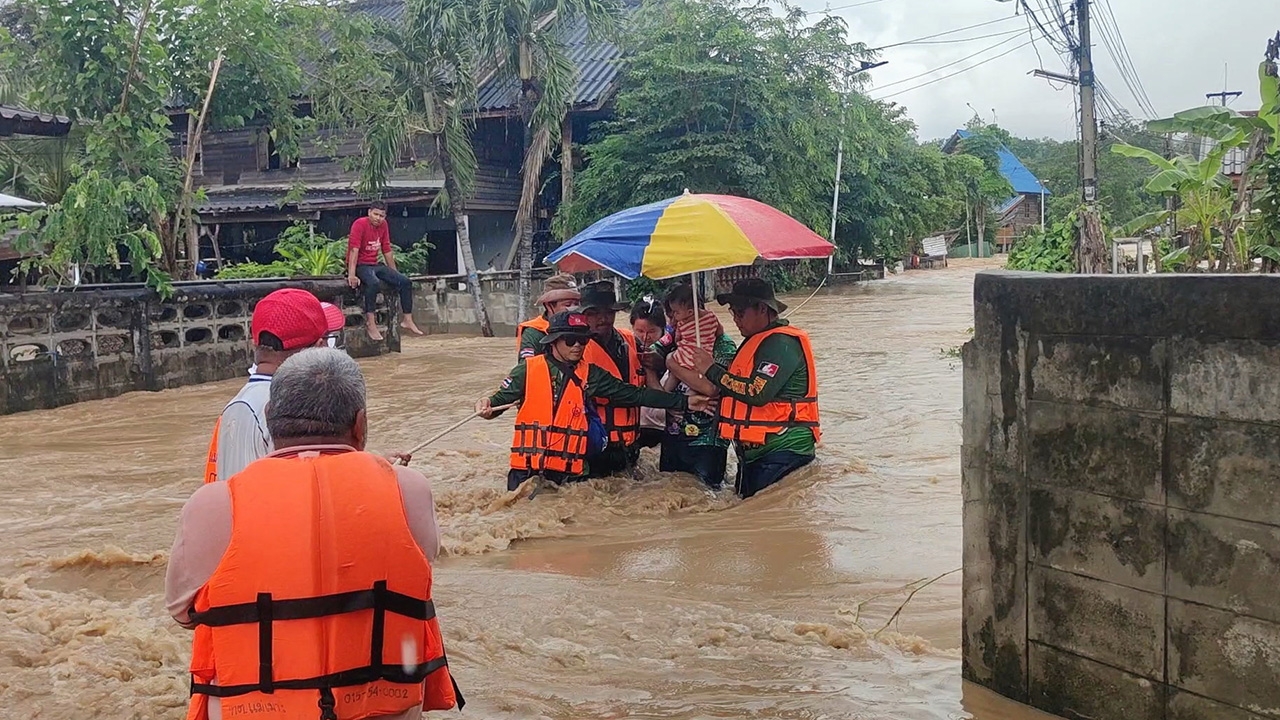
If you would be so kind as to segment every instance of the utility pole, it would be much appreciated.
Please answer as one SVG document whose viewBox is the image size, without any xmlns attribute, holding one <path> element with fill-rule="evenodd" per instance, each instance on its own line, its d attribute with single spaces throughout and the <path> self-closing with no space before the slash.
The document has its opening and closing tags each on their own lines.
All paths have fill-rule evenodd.
<svg viewBox="0 0 1280 720">
<path fill-rule="evenodd" d="M 1229 97 L 1233 99 L 1239 97 L 1243 94 L 1242 91 L 1222 91 L 1224 92 L 1212 93 L 1206 93 L 1206 99 L 1220 98 L 1221 102 L 1221 106 L 1225 107 L 1227 104 L 1227 98 Z"/>
<path fill-rule="evenodd" d="M 1076 0 L 1080 39 L 1079 56 L 1079 89 L 1081 116 L 1082 170 L 1083 201 L 1087 205 L 1093 205 L 1097 200 L 1097 153 L 1096 86 L 1091 53 L 1090 14 L 1090 0 Z"/>
<path fill-rule="evenodd" d="M 829 239 L 833 246 L 837 243 L 835 238 L 839 204 L 840 183 L 842 172 L 843 150 L 843 139 L 845 112 L 844 105 L 845 96 L 841 96 L 841 112 L 840 135 L 838 139 L 837 160 L 834 180 L 832 210 Z M 851 73 L 850 77 L 888 64 L 888 61 L 873 62 L 861 61 L 859 68 Z M 828 259 L 827 275 L 832 275 L 834 268 L 834 252 Z"/>
<path fill-rule="evenodd" d="M 1081 174 L 1084 208 L 1080 218 L 1079 241 L 1076 250 L 1076 264 L 1078 273 L 1104 273 L 1107 268 L 1105 257 L 1106 253 L 1100 218 L 1097 207 L 1098 194 L 1097 155 L 1096 83 L 1092 60 L 1090 22 L 1090 0 L 1075 0 L 1079 35 L 1078 61 L 1079 69 L 1078 80 L 1081 115 Z"/>
</svg>

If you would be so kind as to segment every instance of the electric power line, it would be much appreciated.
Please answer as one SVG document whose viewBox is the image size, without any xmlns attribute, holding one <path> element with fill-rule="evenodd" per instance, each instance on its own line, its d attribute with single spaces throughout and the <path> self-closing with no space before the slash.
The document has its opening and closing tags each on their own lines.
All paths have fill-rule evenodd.
<svg viewBox="0 0 1280 720">
<path fill-rule="evenodd" d="M 876 90 L 880 90 L 898 85 L 930 75 L 936 72 L 969 60 L 1012 41 L 1018 39 L 1018 34 L 1008 38 L 969 55 L 954 61 L 929 70 L 923 73 L 882 85 L 876 87 Z M 1024 33 L 1020 29 L 1019 34 Z"/>
<path fill-rule="evenodd" d="M 1008 21 L 1017 17 L 1016 15 L 1013 15 L 1001 18 L 947 31 L 924 36 L 910 40 L 895 43 L 875 48 L 871 50 L 873 52 L 906 45 L 917 44 L 925 44 L 922 42 L 928 40 L 995 24 Z"/>
<path fill-rule="evenodd" d="M 1098 25 L 1105 47 L 1116 65 L 1120 75 L 1141 111 L 1150 118 L 1154 118 L 1157 114 L 1134 67 L 1113 12 L 1109 0 L 1104 0 L 1101 4 L 1103 12 L 1098 13 Z"/>
<path fill-rule="evenodd" d="M 862 0 L 864 1 L 833 7 L 829 7 L 823 10 L 814 11 L 823 14 L 827 14 L 841 10 L 859 7 L 883 2 L 886 0 Z"/>
<path fill-rule="evenodd" d="M 1027 42 L 1009 49 L 997 55 L 974 64 L 970 66 L 949 74 L 888 95 L 874 99 L 880 102 L 889 99 L 958 75 L 1008 55 L 1031 44 L 1030 40 Z"/>
</svg>

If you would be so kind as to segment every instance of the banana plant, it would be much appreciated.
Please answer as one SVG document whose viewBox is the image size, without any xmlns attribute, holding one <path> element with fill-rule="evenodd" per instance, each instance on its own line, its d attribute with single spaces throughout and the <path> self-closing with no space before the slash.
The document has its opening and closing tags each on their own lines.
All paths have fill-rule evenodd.
<svg viewBox="0 0 1280 720">
<path fill-rule="evenodd" d="M 1183 133 L 1207 138 L 1215 144 L 1202 160 L 1189 155 L 1166 158 L 1143 148 L 1123 143 L 1112 145 L 1112 153 L 1147 161 L 1156 171 L 1143 186 L 1148 193 L 1179 197 L 1182 206 L 1176 212 L 1158 211 L 1141 216 L 1122 228 L 1123 234 L 1132 235 L 1176 218 L 1181 226 L 1190 228 L 1190 243 L 1161 259 L 1166 267 L 1182 266 L 1193 270 L 1206 260 L 1212 269 L 1225 253 L 1242 264 L 1252 255 L 1246 250 L 1240 253 L 1237 236 L 1239 230 L 1230 222 L 1233 210 L 1231 182 L 1221 173 L 1224 158 L 1229 152 L 1246 144 L 1256 129 L 1267 127 L 1264 120 L 1243 116 L 1229 108 L 1201 107 L 1177 113 L 1173 117 L 1151 122 L 1147 128 L 1156 133 Z"/>
</svg>

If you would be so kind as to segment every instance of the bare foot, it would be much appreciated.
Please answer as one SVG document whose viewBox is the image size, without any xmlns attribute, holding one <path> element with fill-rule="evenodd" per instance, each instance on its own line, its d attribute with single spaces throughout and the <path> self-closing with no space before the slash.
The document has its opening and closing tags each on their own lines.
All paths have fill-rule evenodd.
<svg viewBox="0 0 1280 720">
<path fill-rule="evenodd" d="M 414 335 L 424 335 L 425 333 L 418 328 L 411 317 L 406 315 L 401 321 L 400 326 L 405 330 Z"/>
<path fill-rule="evenodd" d="M 384 338 L 375 324 L 370 324 L 366 326 L 367 333 L 370 339 L 376 342 L 381 342 Z"/>
</svg>

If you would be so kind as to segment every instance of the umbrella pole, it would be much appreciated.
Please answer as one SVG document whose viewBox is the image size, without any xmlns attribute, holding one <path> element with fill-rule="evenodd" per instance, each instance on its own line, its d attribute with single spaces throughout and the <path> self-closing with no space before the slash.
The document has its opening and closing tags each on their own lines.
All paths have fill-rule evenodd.
<svg viewBox="0 0 1280 720">
<path fill-rule="evenodd" d="M 700 289 L 698 285 L 698 273 L 695 272 L 691 274 L 691 285 L 693 292 L 693 307 L 695 326 L 695 338 L 697 347 L 701 348 L 701 334 L 697 332 L 699 312 L 699 299 Z"/>
</svg>

